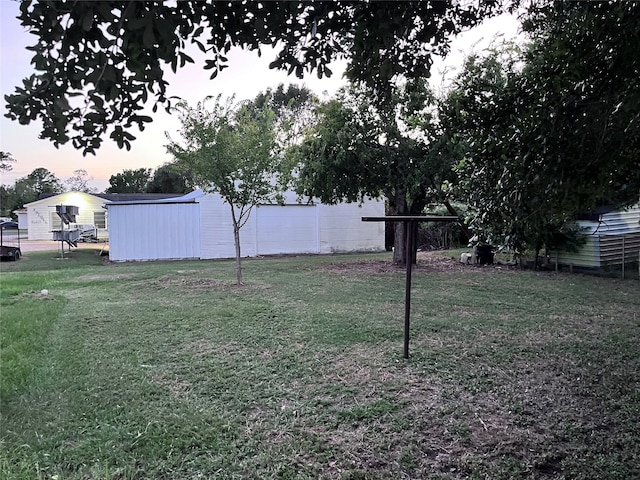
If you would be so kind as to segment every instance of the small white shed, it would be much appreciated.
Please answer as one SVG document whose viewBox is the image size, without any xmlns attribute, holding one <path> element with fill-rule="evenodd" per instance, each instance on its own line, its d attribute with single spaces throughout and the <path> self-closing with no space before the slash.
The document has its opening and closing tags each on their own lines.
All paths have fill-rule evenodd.
<svg viewBox="0 0 640 480">
<path fill-rule="evenodd" d="M 182 197 L 156 201 L 112 202 L 106 205 L 109 214 L 110 260 L 115 261 L 128 261 L 174 259 L 199 259 L 230 258 L 235 256 L 232 219 L 229 206 L 218 194 L 206 194 L 199 190 Z M 361 222 L 361 216 L 380 216 L 384 214 L 384 201 L 368 200 L 361 206 L 354 204 L 325 205 L 321 204 L 301 204 L 295 202 L 295 195 L 290 194 L 285 205 L 259 205 L 254 208 L 247 222 L 240 231 L 242 256 L 253 256 L 279 254 L 323 253 L 384 250 L 384 224 Z"/>
<path fill-rule="evenodd" d="M 569 252 L 565 250 L 550 252 L 550 259 L 562 265 L 572 265 L 578 267 L 598 269 L 608 266 L 638 261 L 640 249 L 640 203 L 625 210 L 616 210 L 610 207 L 602 207 L 592 213 L 580 216 L 577 221 L 577 225 L 583 229 L 586 241 L 578 252 Z"/>
</svg>

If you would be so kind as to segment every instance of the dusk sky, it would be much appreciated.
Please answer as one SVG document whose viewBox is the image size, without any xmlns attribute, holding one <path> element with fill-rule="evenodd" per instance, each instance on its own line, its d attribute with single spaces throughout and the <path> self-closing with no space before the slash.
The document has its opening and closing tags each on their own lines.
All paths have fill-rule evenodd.
<svg viewBox="0 0 640 480">
<path fill-rule="evenodd" d="M 16 18 L 19 10 L 18 3 L 11 0 L 0 0 L 0 91 L 2 99 L 2 117 L 0 121 L 0 150 L 11 153 L 17 161 L 12 171 L 2 174 L 1 184 L 13 184 L 17 178 L 25 176 L 38 167 L 47 168 L 63 181 L 70 177 L 75 169 L 85 169 L 93 179 L 89 184 L 101 192 L 109 186 L 108 180 L 110 176 L 125 169 L 155 168 L 173 159 L 165 152 L 166 130 L 176 139 L 180 123 L 160 108 L 153 116 L 154 121 L 143 132 L 131 131 L 137 137 L 130 151 L 118 149 L 114 142 L 107 138 L 95 156 L 84 156 L 69 144 L 56 149 L 51 142 L 38 139 L 40 128 L 39 122 L 23 126 L 4 117 L 6 110 L 4 95 L 12 93 L 21 80 L 33 73 L 30 63 L 31 53 L 24 48 L 34 43 L 35 38 L 24 30 Z M 197 63 L 181 69 L 175 76 L 168 68 L 169 95 L 176 95 L 194 104 L 209 95 L 221 94 L 225 97 L 235 94 L 238 100 L 250 98 L 270 87 L 274 88 L 280 83 L 303 83 L 319 95 L 335 93 L 345 83 L 341 76 L 345 64 L 335 64 L 331 67 L 334 73 L 331 78 L 319 80 L 314 74 L 300 80 L 283 72 L 267 69 L 275 54 L 266 47 L 260 59 L 256 53 L 233 50 L 229 56 L 229 67 L 221 72 L 215 80 L 209 80 L 209 73 L 202 69 L 204 62 L 197 49 L 192 55 Z M 461 63 L 465 53 L 483 48 L 498 34 L 507 39 L 514 38 L 518 33 L 518 22 L 510 16 L 502 16 L 490 20 L 474 31 L 465 33 L 457 39 L 446 62 L 437 62 L 433 75 L 435 85 L 441 85 L 442 71 L 454 69 Z"/>
</svg>

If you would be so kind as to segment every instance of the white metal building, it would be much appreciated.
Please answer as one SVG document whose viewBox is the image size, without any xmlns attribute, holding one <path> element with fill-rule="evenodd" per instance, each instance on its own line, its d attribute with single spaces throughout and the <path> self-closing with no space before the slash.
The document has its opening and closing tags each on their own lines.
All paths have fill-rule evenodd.
<svg viewBox="0 0 640 480">
<path fill-rule="evenodd" d="M 230 207 L 218 194 L 205 194 L 199 190 L 181 197 L 155 201 L 112 202 L 106 205 L 109 218 L 110 260 L 115 261 L 137 261 L 141 260 L 230 258 L 235 256 L 235 250 Z M 260 205 L 254 208 L 247 222 L 240 231 L 242 257 L 275 254 L 323 253 L 384 250 L 384 222 L 366 223 L 361 221 L 362 216 L 384 216 L 384 201 L 368 200 L 361 206 L 354 204 L 325 205 L 321 204 L 300 204 L 295 202 L 295 195 L 289 195 L 289 201 L 282 205 Z"/>
<path fill-rule="evenodd" d="M 604 207 L 593 213 L 584 215 L 577 221 L 578 226 L 584 229 L 586 242 L 578 252 L 569 252 L 565 250 L 551 252 L 550 259 L 562 265 L 572 265 L 577 267 L 600 268 L 611 265 L 617 265 L 638 261 L 640 249 L 640 204 L 639 204 L 622 211 Z"/>
</svg>

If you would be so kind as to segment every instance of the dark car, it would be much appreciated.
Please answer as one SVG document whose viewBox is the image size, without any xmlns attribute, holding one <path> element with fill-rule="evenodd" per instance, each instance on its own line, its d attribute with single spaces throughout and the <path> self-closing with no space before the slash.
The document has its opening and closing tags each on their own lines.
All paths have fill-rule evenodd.
<svg viewBox="0 0 640 480">
<path fill-rule="evenodd" d="M 18 229 L 18 223 L 13 221 L 7 221 L 0 223 L 0 229 Z"/>
</svg>

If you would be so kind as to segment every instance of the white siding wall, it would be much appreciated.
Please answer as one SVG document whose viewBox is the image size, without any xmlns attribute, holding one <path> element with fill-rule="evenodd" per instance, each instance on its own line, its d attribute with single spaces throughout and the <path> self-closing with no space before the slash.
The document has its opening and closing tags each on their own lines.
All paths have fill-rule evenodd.
<svg viewBox="0 0 640 480">
<path fill-rule="evenodd" d="M 347 203 L 335 205 L 319 205 L 320 243 L 319 253 L 327 253 L 357 251 L 382 251 L 385 247 L 385 222 L 362 222 L 361 217 L 384 216 L 384 201 L 378 200 L 371 200 L 361 206 L 356 203 Z"/>
<path fill-rule="evenodd" d="M 229 205 L 225 203 L 218 194 L 199 196 L 193 204 L 156 203 L 150 204 L 109 205 L 110 260 L 117 261 L 189 258 L 234 258 L 235 254 L 232 219 Z M 261 255 L 299 253 L 326 253 L 356 251 L 375 251 L 384 250 L 384 223 L 362 222 L 361 216 L 384 216 L 384 202 L 367 202 L 362 208 L 356 204 L 327 205 L 264 205 L 254 208 L 247 222 L 240 231 L 242 257 Z"/>
<path fill-rule="evenodd" d="M 557 252 L 550 252 L 550 261 L 555 263 L 556 259 L 560 265 L 572 265 L 580 267 L 584 267 L 593 268 L 600 267 L 599 240 L 597 236 L 586 233 L 586 243 L 576 252 L 569 252 L 565 250 L 560 250 Z M 577 222 L 582 226 L 588 226 L 586 222 Z"/>
<path fill-rule="evenodd" d="M 200 209 L 200 232 L 201 258 L 205 259 L 218 258 L 235 258 L 235 248 L 233 230 L 233 222 L 231 216 L 230 206 L 217 194 L 203 196 L 198 198 Z M 255 211 L 252 211 L 248 221 L 240 230 L 241 252 L 242 257 L 257 255 L 255 242 L 256 234 Z"/>
<path fill-rule="evenodd" d="M 28 232 L 28 240 L 52 240 L 53 236 L 51 232 L 52 228 L 51 222 L 52 214 L 55 215 L 55 210 L 57 205 L 70 205 L 77 206 L 79 210 L 76 219 L 76 223 L 83 224 L 94 224 L 94 211 L 101 211 L 105 202 L 102 198 L 80 192 L 68 192 L 24 205 L 27 210 Z M 103 237 L 106 231 L 101 230 L 98 235 Z"/>
<path fill-rule="evenodd" d="M 637 233 L 640 233 L 640 204 L 623 211 L 610 212 L 603 215 L 597 229 L 597 235 L 625 235 Z"/>
<path fill-rule="evenodd" d="M 27 207 L 28 231 L 28 240 L 44 240 L 53 238 L 51 232 L 52 228 L 50 224 L 50 213 L 51 209 L 45 204 L 40 204 Z"/>
<path fill-rule="evenodd" d="M 109 256 L 112 261 L 151 260 L 200 258 L 200 226 L 199 205 L 195 203 L 184 203 L 168 204 L 156 203 L 158 204 L 108 205 L 110 238 L 109 243 Z"/>
<path fill-rule="evenodd" d="M 258 255 L 301 253 L 319 253 L 318 234 L 318 220 L 317 215 L 318 207 L 314 205 L 260 205 L 255 212 L 257 228 L 256 247 Z"/>
</svg>

